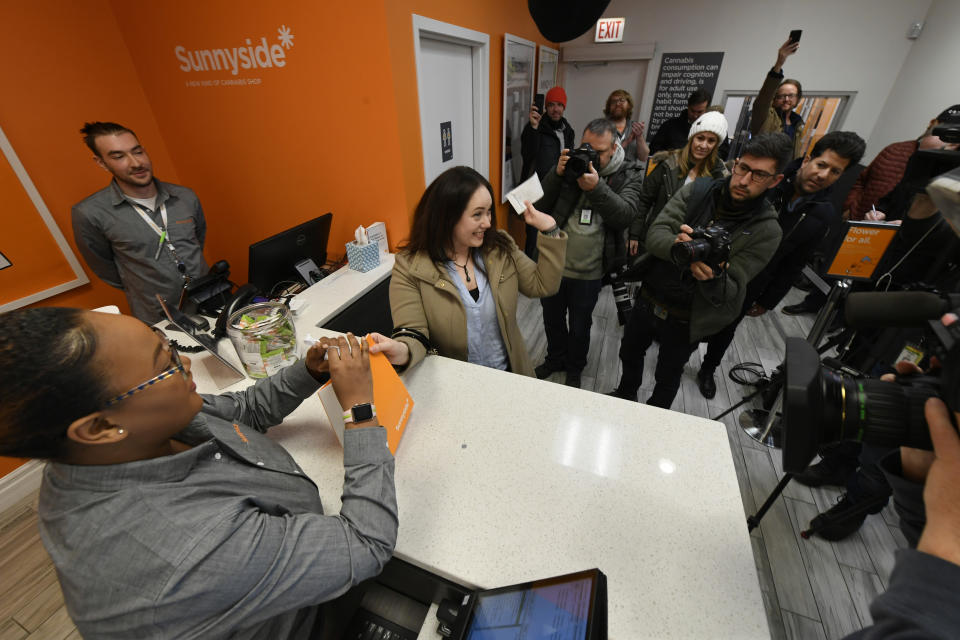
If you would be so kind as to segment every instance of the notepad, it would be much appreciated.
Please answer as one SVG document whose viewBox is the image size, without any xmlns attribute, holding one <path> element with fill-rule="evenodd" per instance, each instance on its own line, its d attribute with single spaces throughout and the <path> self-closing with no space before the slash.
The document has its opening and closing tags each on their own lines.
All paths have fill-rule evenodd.
<svg viewBox="0 0 960 640">
<path fill-rule="evenodd" d="M 543 198 L 544 192 L 541 184 L 536 172 L 532 176 L 512 190 L 506 195 L 507 199 L 513 207 L 517 214 L 522 215 L 526 208 L 524 202 L 525 200 L 534 203 Z"/>
</svg>

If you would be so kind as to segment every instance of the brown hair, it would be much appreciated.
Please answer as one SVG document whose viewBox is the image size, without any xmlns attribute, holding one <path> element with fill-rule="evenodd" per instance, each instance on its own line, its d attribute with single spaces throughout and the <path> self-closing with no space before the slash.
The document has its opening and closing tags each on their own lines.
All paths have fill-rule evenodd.
<svg viewBox="0 0 960 640">
<path fill-rule="evenodd" d="M 684 176 L 688 174 L 692 168 L 696 168 L 696 177 L 701 177 L 710 176 L 717 166 L 719 162 L 718 153 L 721 141 L 715 133 L 709 131 L 705 131 L 701 133 L 711 133 L 717 138 L 717 142 L 708 156 L 704 159 L 695 165 L 692 164 L 691 147 L 695 136 L 690 137 L 687 144 L 675 152 L 678 154 L 678 166 Z"/>
<path fill-rule="evenodd" d="M 798 102 L 803 96 L 802 91 L 802 87 L 799 81 L 795 79 L 789 78 L 782 80 L 778 86 L 778 89 L 787 84 L 794 85 L 797 90 L 797 98 Z"/>
<path fill-rule="evenodd" d="M 486 254 L 496 248 L 506 252 L 510 251 L 510 241 L 497 231 L 495 199 L 491 185 L 481 174 L 469 167 L 457 166 L 444 171 L 427 187 L 416 207 L 409 237 L 399 248 L 410 255 L 420 252 L 426 252 L 434 262 L 443 262 L 447 260 L 446 250 L 451 247 L 454 228 L 464 213 L 471 198 L 481 186 L 486 188 L 494 204 L 491 208 L 491 226 L 484 235 L 483 245 L 479 249 Z"/>
<path fill-rule="evenodd" d="M 623 97 L 627 100 L 628 107 L 626 115 L 628 121 L 632 116 L 634 106 L 634 102 L 630 93 L 623 89 L 619 89 L 612 92 L 608 97 L 603 112 L 608 119 L 610 117 L 612 100 L 618 97 Z"/>
</svg>

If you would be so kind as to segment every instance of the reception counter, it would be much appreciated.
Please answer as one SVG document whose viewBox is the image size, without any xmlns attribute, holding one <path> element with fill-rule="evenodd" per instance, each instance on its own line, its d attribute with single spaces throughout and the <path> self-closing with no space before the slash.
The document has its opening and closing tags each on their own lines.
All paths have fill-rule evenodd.
<svg viewBox="0 0 960 640">
<path fill-rule="evenodd" d="M 725 430 L 720 423 L 432 355 L 402 376 L 416 403 L 396 456 L 396 483 L 400 520 L 396 557 L 466 586 L 490 588 L 599 566 L 608 576 L 610 638 L 769 638 L 769 634 L 739 491 Z M 319 487 L 327 513 L 338 512 L 343 478 L 342 450 L 315 395 L 269 433 L 291 453 Z M 325 311 L 318 308 L 297 320 L 299 333 L 324 334 L 313 326 Z M 201 366 L 193 367 L 199 391 L 216 392 Z M 235 359 L 227 342 L 220 352 Z M 228 390 L 251 383 L 246 379 Z"/>
</svg>

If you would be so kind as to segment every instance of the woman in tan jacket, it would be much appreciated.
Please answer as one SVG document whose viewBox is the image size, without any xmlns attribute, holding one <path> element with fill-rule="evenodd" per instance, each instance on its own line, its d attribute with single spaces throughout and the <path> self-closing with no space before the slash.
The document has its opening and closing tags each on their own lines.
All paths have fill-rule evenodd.
<svg viewBox="0 0 960 640">
<path fill-rule="evenodd" d="M 550 215 L 536 210 L 529 202 L 523 215 L 525 222 L 540 231 L 537 240 L 539 260 L 535 263 L 522 252 L 506 232 L 496 230 L 493 190 L 488 181 L 472 168 L 460 166 L 445 171 L 427 188 L 416 208 L 410 236 L 397 255 L 390 286 L 390 298 L 395 338 L 372 334 L 376 342 L 370 352 L 384 352 L 393 364 L 407 367 L 417 364 L 427 354 L 427 344 L 444 356 L 531 376 L 534 372 L 515 316 L 519 292 L 532 298 L 553 295 L 559 289 L 565 257 L 566 237 Z"/>
</svg>

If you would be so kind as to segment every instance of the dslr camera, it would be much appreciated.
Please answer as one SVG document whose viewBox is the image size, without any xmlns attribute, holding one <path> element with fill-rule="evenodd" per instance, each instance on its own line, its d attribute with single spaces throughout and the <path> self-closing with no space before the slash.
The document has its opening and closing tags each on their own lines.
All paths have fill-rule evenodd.
<svg viewBox="0 0 960 640">
<path fill-rule="evenodd" d="M 606 274 L 603 280 L 604 284 L 611 284 L 615 302 L 619 324 L 622 326 L 626 324 L 633 306 L 633 298 L 627 285 L 632 282 L 637 282 L 643 279 L 653 262 L 652 254 L 645 252 L 637 256 L 630 258 L 618 260 L 613 269 Z"/>
<path fill-rule="evenodd" d="M 692 232 L 690 241 L 675 243 L 671 248 L 671 260 L 679 267 L 686 267 L 695 262 L 705 262 L 716 274 L 723 270 L 721 264 L 725 263 L 730 257 L 730 234 L 719 225 L 704 227 L 698 227 Z"/>
<path fill-rule="evenodd" d="M 589 165 L 592 161 L 595 170 L 599 170 L 598 163 L 599 153 L 588 143 L 583 143 L 580 147 L 570 152 L 568 158 L 564 171 L 564 176 L 568 183 L 576 183 L 579 178 L 589 171 Z"/>
</svg>

